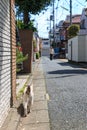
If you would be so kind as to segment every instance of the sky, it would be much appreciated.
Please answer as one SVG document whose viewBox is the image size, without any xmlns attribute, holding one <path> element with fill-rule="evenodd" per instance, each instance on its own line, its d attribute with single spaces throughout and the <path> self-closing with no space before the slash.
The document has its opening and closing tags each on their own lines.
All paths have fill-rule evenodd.
<svg viewBox="0 0 87 130">
<path fill-rule="evenodd" d="M 37 27 L 39 36 L 43 38 L 48 38 L 48 33 L 50 29 L 50 15 L 52 15 L 53 11 L 53 6 L 49 6 L 47 10 L 48 11 L 43 11 L 38 15 L 33 16 L 31 17 L 35 19 L 35 26 Z M 64 20 L 65 20 L 66 16 L 70 14 L 70 0 L 55 0 L 54 7 L 55 25 L 56 24 L 60 23 L 59 22 L 59 21 Z M 87 7 L 87 3 L 86 0 L 72 0 L 72 15 L 79 14 L 81 14 L 83 9 L 83 8 Z M 53 24 L 51 20 L 51 28 Z"/>
</svg>

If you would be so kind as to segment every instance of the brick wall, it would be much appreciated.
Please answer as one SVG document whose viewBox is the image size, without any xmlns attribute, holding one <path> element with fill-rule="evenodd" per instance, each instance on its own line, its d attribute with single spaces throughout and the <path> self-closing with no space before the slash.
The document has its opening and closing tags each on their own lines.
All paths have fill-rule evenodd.
<svg viewBox="0 0 87 130">
<path fill-rule="evenodd" d="M 23 72 L 28 73 L 32 73 L 32 68 L 33 54 L 33 47 L 32 43 L 33 37 L 33 31 L 31 30 L 25 29 L 21 29 L 23 30 L 19 30 L 19 32 L 20 40 L 23 51 L 24 57 L 27 53 L 28 55 L 28 59 L 23 62 Z"/>
<path fill-rule="evenodd" d="M 15 18 L 14 5 L 14 0 L 11 0 L 11 4 L 10 2 L 11 6 L 11 16 L 10 14 L 11 18 L 11 53 L 12 51 L 11 57 L 12 55 L 11 60 L 11 70 L 12 68 L 11 73 L 11 79 L 12 77 L 11 81 L 12 85 L 11 88 L 12 86 L 11 91 L 11 105 L 13 105 L 15 103 L 16 99 L 16 35 L 15 22 Z"/>
</svg>

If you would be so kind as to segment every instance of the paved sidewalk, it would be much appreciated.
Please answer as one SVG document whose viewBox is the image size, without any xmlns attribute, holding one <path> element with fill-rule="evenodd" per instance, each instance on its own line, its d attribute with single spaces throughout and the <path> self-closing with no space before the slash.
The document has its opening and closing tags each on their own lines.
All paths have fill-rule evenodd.
<svg viewBox="0 0 87 130">
<path fill-rule="evenodd" d="M 36 62 L 33 73 L 34 74 L 30 77 L 33 79 L 34 89 L 34 103 L 31 109 L 32 110 L 30 114 L 29 113 L 27 117 L 23 117 L 21 112 L 22 108 L 21 104 L 22 102 L 22 98 L 19 99 L 11 109 L 7 118 L 4 124 L 3 123 L 3 127 L 0 130 L 50 130 L 49 118 L 47 102 L 48 97 L 46 91 L 45 79 L 44 78 L 43 70 L 41 62 L 41 60 L 37 61 L 39 62 Z M 31 82 L 30 81 L 30 79 L 29 79 L 27 83 Z"/>
</svg>

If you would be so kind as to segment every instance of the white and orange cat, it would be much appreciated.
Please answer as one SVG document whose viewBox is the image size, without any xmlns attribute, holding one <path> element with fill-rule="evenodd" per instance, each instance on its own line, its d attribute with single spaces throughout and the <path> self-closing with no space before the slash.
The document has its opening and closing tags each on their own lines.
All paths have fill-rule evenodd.
<svg viewBox="0 0 87 130">
<path fill-rule="evenodd" d="M 23 101 L 24 113 L 25 118 L 29 112 L 30 114 L 31 105 L 33 105 L 34 99 L 33 85 L 33 83 L 32 83 L 26 87 L 24 91 L 23 97 Z"/>
</svg>

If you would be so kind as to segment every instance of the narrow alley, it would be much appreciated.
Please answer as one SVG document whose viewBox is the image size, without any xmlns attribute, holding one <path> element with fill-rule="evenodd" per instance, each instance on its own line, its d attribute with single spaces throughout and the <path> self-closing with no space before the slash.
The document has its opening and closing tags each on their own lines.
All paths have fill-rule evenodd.
<svg viewBox="0 0 87 130">
<path fill-rule="evenodd" d="M 50 61 L 49 57 L 42 57 L 42 62 L 44 70 L 44 73 L 46 81 L 47 92 L 49 96 L 48 106 L 50 121 L 51 130 L 86 130 L 87 128 L 87 69 L 84 69 L 76 65 L 70 64 L 67 60 L 59 59 Z"/>
</svg>

